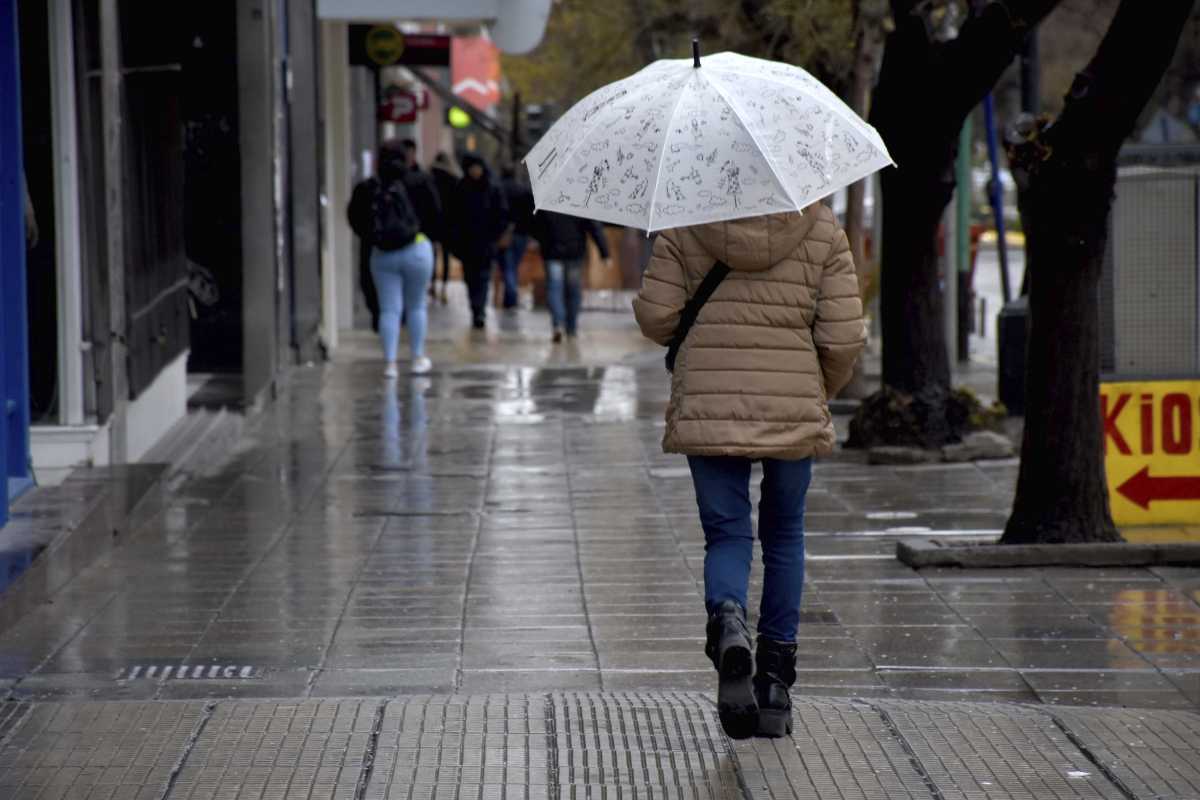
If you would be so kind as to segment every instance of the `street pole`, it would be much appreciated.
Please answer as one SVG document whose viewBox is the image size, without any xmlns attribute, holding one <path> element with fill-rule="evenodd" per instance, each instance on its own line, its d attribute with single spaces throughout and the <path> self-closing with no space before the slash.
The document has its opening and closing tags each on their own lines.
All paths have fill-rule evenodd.
<svg viewBox="0 0 1200 800">
<path fill-rule="evenodd" d="M 999 150 L 994 111 L 994 102 L 992 94 L 988 93 L 984 99 L 984 107 L 987 143 L 991 177 L 989 184 L 989 197 L 992 208 L 997 237 L 997 248 L 999 256 L 1003 300 L 1006 305 L 1012 298 L 1008 266 L 1006 233 L 1003 209 L 1003 191 L 1000 179 Z"/>
<path fill-rule="evenodd" d="M 942 253 L 943 305 L 943 314 L 944 330 L 947 352 L 953 358 L 957 350 L 958 291 L 957 262 L 958 218 L 956 201 L 947 205 L 943 217 L 943 227 L 944 231 Z M 955 196 L 960 193 L 956 189 Z"/>
<path fill-rule="evenodd" d="M 519 151 L 523 143 L 523 137 L 521 134 L 521 97 L 519 92 L 513 94 L 512 121 L 510 147 L 510 162 L 514 167 L 518 162 L 521 155 Z"/>
<path fill-rule="evenodd" d="M 957 225 L 956 260 L 959 297 L 956 311 L 958 324 L 957 339 L 958 361 L 963 362 L 969 360 L 969 322 L 972 316 L 971 299 L 971 216 L 972 192 L 971 171 L 973 136 L 972 116 L 968 115 L 964 123 L 960 136 L 957 163 L 957 193 L 956 197 Z"/>
<path fill-rule="evenodd" d="M 110 425 L 110 462 L 116 464 L 125 463 L 127 456 L 126 416 L 129 397 L 127 323 L 125 292 L 124 196 L 121 44 L 117 0 L 100 0 L 100 37 L 102 89 L 101 102 L 103 121 L 105 225 L 109 321 L 109 335 L 106 370 L 109 378 L 108 390 L 111 400 Z"/>
</svg>

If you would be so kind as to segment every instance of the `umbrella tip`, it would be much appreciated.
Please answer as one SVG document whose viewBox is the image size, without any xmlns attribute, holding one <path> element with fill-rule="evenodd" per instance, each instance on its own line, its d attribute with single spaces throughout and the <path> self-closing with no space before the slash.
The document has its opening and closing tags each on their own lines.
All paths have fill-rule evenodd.
<svg viewBox="0 0 1200 800">
<path fill-rule="evenodd" d="M 701 66 L 699 40 L 697 37 L 692 40 L 692 49 L 694 61 L 694 68 L 698 68 Z"/>
</svg>

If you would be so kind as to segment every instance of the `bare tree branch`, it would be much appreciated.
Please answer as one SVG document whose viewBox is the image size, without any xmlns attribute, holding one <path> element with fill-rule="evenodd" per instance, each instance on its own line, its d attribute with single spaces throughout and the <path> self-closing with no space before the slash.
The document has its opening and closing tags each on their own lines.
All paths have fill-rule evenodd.
<svg viewBox="0 0 1200 800">
<path fill-rule="evenodd" d="M 992 87 L 1012 62 L 1029 32 L 1062 1 L 1060 0 L 996 0 L 985 4 L 979 12 L 969 17 L 956 38 L 942 46 L 938 61 L 940 69 L 951 75 L 961 76 L 959 85 L 963 92 L 956 99 L 966 103 L 966 109 L 956 109 L 966 113 L 978 103 L 980 98 Z"/>
<path fill-rule="evenodd" d="M 1151 9 L 1136 0 L 1122 0 L 1103 40 L 1091 62 L 1077 76 L 1059 120 L 1048 132 L 1052 140 L 1069 140 L 1082 145 L 1087 154 L 1107 157 L 1116 153 L 1131 133 L 1143 109 L 1152 96 L 1173 58 L 1182 30 L 1194 6 L 1194 0 L 1158 0 Z"/>
</svg>

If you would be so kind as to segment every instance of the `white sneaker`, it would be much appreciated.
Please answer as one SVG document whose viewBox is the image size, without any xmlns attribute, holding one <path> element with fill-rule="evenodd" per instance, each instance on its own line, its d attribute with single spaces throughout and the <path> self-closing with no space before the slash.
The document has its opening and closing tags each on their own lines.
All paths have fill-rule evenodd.
<svg viewBox="0 0 1200 800">
<path fill-rule="evenodd" d="M 384 378 L 396 378 L 399 374 L 397 366 L 395 362 L 388 362 L 388 363 L 384 371 Z"/>
<path fill-rule="evenodd" d="M 432 361 L 427 357 L 421 357 L 414 360 L 411 369 L 412 374 L 419 375 L 423 375 L 429 373 L 432 369 Z"/>
</svg>

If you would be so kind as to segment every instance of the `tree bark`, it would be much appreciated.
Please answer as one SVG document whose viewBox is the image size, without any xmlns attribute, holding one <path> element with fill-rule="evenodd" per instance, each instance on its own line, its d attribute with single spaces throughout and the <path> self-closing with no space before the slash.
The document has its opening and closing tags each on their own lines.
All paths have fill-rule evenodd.
<svg viewBox="0 0 1200 800">
<path fill-rule="evenodd" d="M 936 41 L 915 0 L 891 0 L 896 29 L 887 38 L 879 81 L 874 94 L 871 121 L 887 143 L 898 167 L 882 173 L 885 245 L 881 273 L 881 310 L 883 334 L 883 383 L 905 393 L 947 394 L 950 384 L 950 368 L 943 324 L 937 234 L 942 215 L 952 195 L 959 133 L 966 117 L 990 89 L 1018 52 L 1027 31 L 1057 5 L 1059 0 L 1013 0 L 990 2 L 966 21 L 957 37 L 947 42 Z"/>
<path fill-rule="evenodd" d="M 1099 396 L 1099 289 L 1116 177 L 1116 157 L 1167 68 L 1194 0 L 1162 0 L 1151 10 L 1137 0 L 1123 0 L 1093 61 L 1078 75 L 1058 121 L 1049 127 L 1042 121 L 1011 153 L 1026 229 L 1030 285 L 1030 324 L 1026 379 L 1026 419 L 1016 497 L 1001 543 L 1115 541 L 1120 539 L 1111 516 L 1103 455 L 1103 426 Z"/>
</svg>

